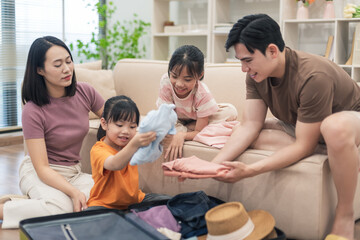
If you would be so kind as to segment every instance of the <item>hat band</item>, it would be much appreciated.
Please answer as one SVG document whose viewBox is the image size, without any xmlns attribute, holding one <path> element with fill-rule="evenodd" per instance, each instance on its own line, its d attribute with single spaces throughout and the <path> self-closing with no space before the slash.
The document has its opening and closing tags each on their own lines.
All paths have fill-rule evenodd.
<svg viewBox="0 0 360 240">
<path fill-rule="evenodd" d="M 254 229 L 254 225 L 250 218 L 249 218 L 247 222 L 242 227 L 235 231 L 227 234 L 221 235 L 217 235 L 217 236 L 209 234 L 207 236 L 207 240 L 241 240 L 245 238 L 250 235 L 253 231 Z"/>
</svg>

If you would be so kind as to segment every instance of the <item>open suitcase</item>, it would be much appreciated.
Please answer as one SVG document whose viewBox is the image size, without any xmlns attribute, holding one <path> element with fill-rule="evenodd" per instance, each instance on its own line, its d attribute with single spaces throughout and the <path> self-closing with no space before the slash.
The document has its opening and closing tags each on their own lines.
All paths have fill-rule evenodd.
<svg viewBox="0 0 360 240">
<path fill-rule="evenodd" d="M 116 210 L 94 210 L 75 213 L 70 213 L 27 219 L 20 221 L 20 240 L 93 240 L 106 239 L 143 240 L 163 240 L 168 239 L 154 228 L 142 220 L 131 213 L 125 214 L 124 212 Z"/>
</svg>

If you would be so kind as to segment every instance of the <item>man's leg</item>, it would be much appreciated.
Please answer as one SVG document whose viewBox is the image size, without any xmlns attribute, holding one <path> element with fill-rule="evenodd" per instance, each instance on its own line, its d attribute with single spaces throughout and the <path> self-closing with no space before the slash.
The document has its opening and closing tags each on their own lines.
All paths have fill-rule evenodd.
<svg viewBox="0 0 360 240">
<path fill-rule="evenodd" d="M 274 118 L 266 119 L 262 130 L 256 140 L 252 143 L 250 147 L 254 149 L 267 150 L 272 151 L 276 151 L 287 146 L 291 144 L 295 141 L 295 128 L 289 125 L 284 124 L 280 121 Z"/>
<path fill-rule="evenodd" d="M 262 150 L 277 151 L 295 142 L 295 127 L 289 124 L 287 124 L 275 118 L 266 119 L 262 130 L 257 138 L 250 146 L 250 148 Z M 326 145 L 319 143 L 314 151 L 314 154 L 327 154 Z"/>
<path fill-rule="evenodd" d="M 337 193 L 338 199 L 332 230 L 332 233 L 350 239 L 354 239 L 354 212 L 353 205 L 357 182 L 359 165 L 359 155 L 357 146 L 360 144 L 360 113 L 347 111 L 347 112 L 336 113 L 326 118 L 321 125 L 321 132 L 327 145 L 327 147 L 329 162 Z"/>
</svg>

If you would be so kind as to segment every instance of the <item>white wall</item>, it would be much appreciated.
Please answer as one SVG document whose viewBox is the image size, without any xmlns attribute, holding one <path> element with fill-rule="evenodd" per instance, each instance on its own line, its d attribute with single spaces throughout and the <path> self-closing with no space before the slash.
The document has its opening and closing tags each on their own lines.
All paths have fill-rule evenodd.
<svg viewBox="0 0 360 240">
<path fill-rule="evenodd" d="M 141 20 L 151 23 L 152 19 L 152 1 L 150 0 L 112 0 L 117 9 L 113 16 L 115 21 L 118 20 L 121 22 L 124 20 L 129 20 L 133 19 L 133 14 L 136 13 Z M 143 41 L 142 42 L 146 47 L 146 54 L 145 58 L 150 59 L 151 57 L 151 27 L 149 27 L 149 31 L 148 34 L 143 37 Z"/>
</svg>

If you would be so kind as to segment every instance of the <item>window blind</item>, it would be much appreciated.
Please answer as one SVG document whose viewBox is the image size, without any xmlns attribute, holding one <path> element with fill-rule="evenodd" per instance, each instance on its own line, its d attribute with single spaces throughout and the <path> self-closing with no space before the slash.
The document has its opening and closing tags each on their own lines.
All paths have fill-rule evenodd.
<svg viewBox="0 0 360 240">
<path fill-rule="evenodd" d="M 21 84 L 23 79 L 27 57 L 30 46 L 35 39 L 42 36 L 51 35 L 59 38 L 67 43 L 74 42 L 78 39 L 85 41 L 91 39 L 91 32 L 95 31 L 98 24 L 98 16 L 91 6 L 95 4 L 97 0 L 45 0 L 1 0 L 0 23 L 0 127 L 0 132 L 22 127 L 21 126 Z M 75 59 L 77 54 L 73 54 Z"/>
</svg>

